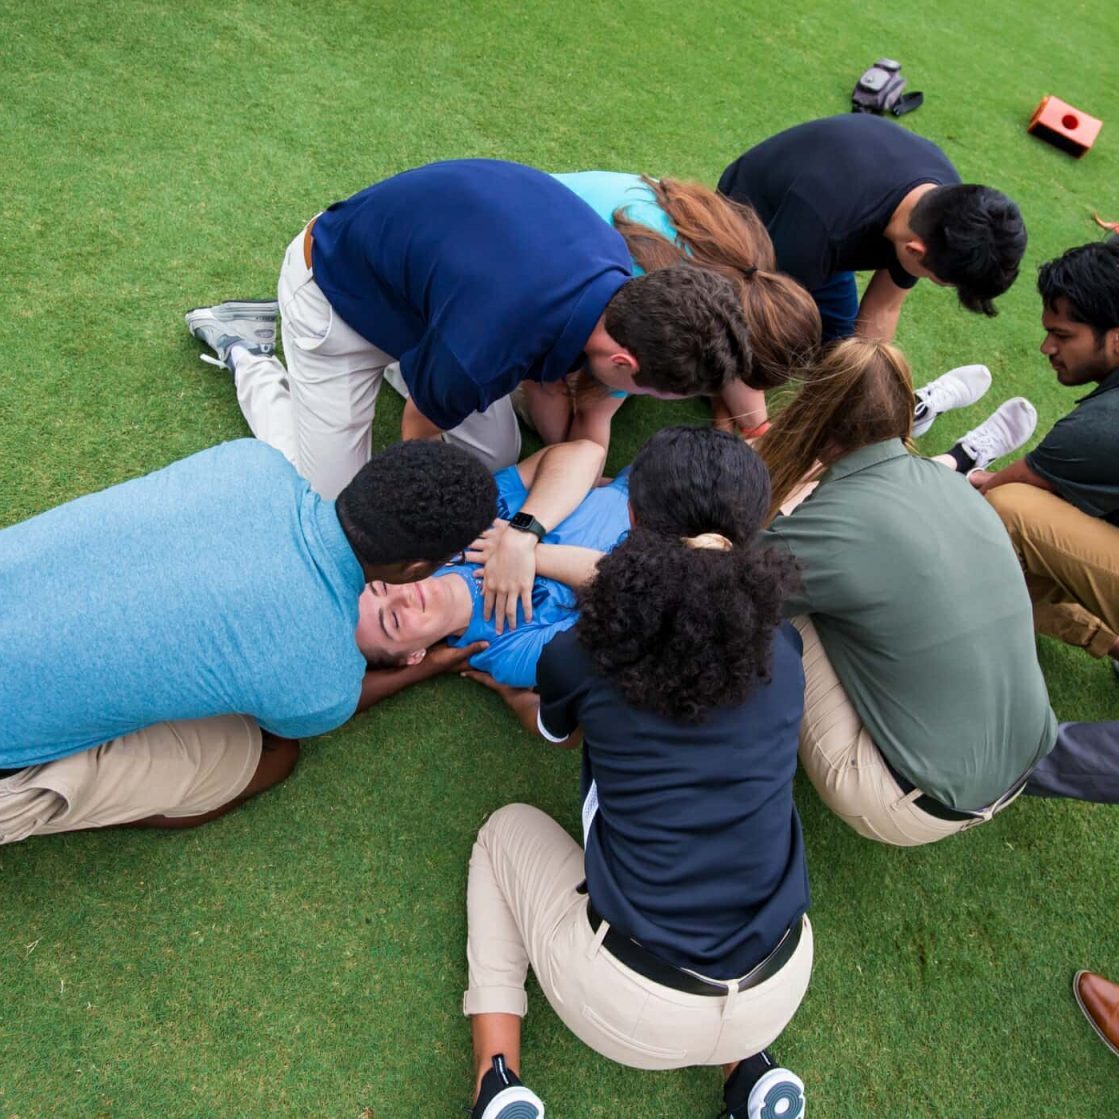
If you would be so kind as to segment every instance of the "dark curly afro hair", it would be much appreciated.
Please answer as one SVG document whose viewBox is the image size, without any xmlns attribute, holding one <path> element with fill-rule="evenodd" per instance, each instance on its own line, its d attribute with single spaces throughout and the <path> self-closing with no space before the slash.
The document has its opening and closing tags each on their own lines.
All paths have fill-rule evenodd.
<svg viewBox="0 0 1119 1119">
<path fill-rule="evenodd" d="M 784 593 L 795 577 L 793 561 L 757 543 L 757 531 L 768 508 L 769 484 L 764 464 L 750 447 L 726 433 L 700 428 L 668 428 L 652 437 L 634 462 L 629 490 L 637 526 L 619 546 L 599 562 L 595 577 L 580 595 L 579 637 L 597 672 L 606 677 L 630 704 L 685 723 L 701 723 L 711 708 L 741 704 L 755 687 L 770 680 L 773 634 L 780 621 Z M 685 540 L 705 533 L 724 535 L 733 545 L 729 550 L 690 547 Z"/>
<path fill-rule="evenodd" d="M 496 488 L 492 477 L 482 464 L 459 447 L 439 442 L 409 441 L 394 445 L 373 456 L 339 495 L 335 509 L 358 559 L 367 566 L 415 561 L 442 562 L 474 540 L 496 517 Z"/>
</svg>

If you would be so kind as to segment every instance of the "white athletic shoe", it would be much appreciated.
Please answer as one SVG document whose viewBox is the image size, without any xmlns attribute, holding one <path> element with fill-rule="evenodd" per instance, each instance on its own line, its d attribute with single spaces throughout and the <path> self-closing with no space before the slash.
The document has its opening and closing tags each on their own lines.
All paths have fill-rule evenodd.
<svg viewBox="0 0 1119 1119">
<path fill-rule="evenodd" d="M 922 436 L 928 431 L 939 414 L 976 403 L 990 388 L 993 379 L 988 368 L 981 364 L 972 364 L 952 369 L 915 392 L 917 403 L 913 432 L 914 437 Z"/>
<path fill-rule="evenodd" d="M 215 356 L 201 354 L 201 360 L 232 372 L 229 362 L 229 350 L 239 343 L 250 352 L 266 356 L 275 353 L 276 323 L 279 311 L 277 301 L 256 301 L 230 301 L 208 307 L 194 308 L 186 313 L 185 320 L 190 333 L 212 349 Z"/>
<path fill-rule="evenodd" d="M 749 1096 L 746 1115 L 748 1119 L 803 1119 L 805 1112 L 804 1084 L 798 1076 L 783 1067 L 774 1067 L 764 1074 L 753 1087 Z"/>
<path fill-rule="evenodd" d="M 1015 397 L 1006 401 L 982 423 L 962 437 L 959 442 L 965 452 L 974 459 L 977 468 L 986 469 L 995 460 L 1016 450 L 1029 440 L 1037 426 L 1037 413 L 1032 404 L 1024 397 Z"/>
</svg>

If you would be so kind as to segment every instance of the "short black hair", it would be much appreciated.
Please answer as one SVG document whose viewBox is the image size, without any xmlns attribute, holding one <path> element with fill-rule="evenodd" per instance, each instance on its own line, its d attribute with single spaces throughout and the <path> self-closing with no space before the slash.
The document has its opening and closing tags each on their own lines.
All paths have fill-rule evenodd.
<svg viewBox="0 0 1119 1119">
<path fill-rule="evenodd" d="M 752 369 L 752 353 L 739 294 L 729 279 L 711 270 L 683 263 L 628 280 L 607 304 L 604 319 L 605 332 L 634 355 L 639 366 L 633 378 L 637 385 L 682 396 L 710 395 L 734 380 L 745 381 Z"/>
<path fill-rule="evenodd" d="M 770 503 L 768 473 L 757 452 L 734 436 L 707 428 L 674 427 L 660 431 L 641 450 L 631 470 L 630 496 L 637 525 L 619 545 L 599 562 L 593 581 L 578 594 L 581 613 L 576 632 L 596 671 L 607 678 L 629 704 L 680 722 L 701 723 L 713 707 L 741 704 L 755 687 L 770 680 L 773 636 L 781 618 L 783 596 L 796 578 L 791 558 L 759 545 L 757 531 Z M 686 540 L 706 533 L 722 534 L 733 544 L 729 550 L 695 547 Z"/>
<path fill-rule="evenodd" d="M 922 195 L 913 208 L 909 221 L 910 229 L 925 242 L 926 252 L 921 262 L 938 279 L 955 287 L 960 303 L 970 311 L 993 317 L 998 313 L 992 300 L 1007 291 L 1016 279 L 1027 242 L 1026 228 L 1019 208 L 1009 197 L 992 188 L 974 184 L 940 185 Z"/>
<path fill-rule="evenodd" d="M 1112 237 L 1100 242 L 1094 242 L 1067 250 L 1064 254 L 1041 265 L 1038 276 L 1038 290 L 1047 309 L 1055 312 L 1057 299 L 1067 299 L 1069 318 L 1091 327 L 1099 342 L 1109 330 L 1119 328 L 1119 240 Z"/>
<path fill-rule="evenodd" d="M 339 495 L 335 510 L 359 561 L 368 566 L 416 561 L 442 562 L 474 540 L 493 520 L 496 514 L 496 486 L 487 468 L 465 451 L 451 444 L 416 440 L 396 444 L 373 456 Z"/>
</svg>

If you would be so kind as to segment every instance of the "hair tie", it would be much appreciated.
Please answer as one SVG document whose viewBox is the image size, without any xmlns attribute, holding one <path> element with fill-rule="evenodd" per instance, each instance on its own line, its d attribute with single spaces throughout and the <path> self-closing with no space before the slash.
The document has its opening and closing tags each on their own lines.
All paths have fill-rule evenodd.
<svg viewBox="0 0 1119 1119">
<path fill-rule="evenodd" d="M 686 547 L 694 549 L 706 549 L 722 551 L 728 551 L 732 549 L 733 545 L 729 539 L 718 533 L 708 532 L 692 537 L 681 538 L 682 542 Z"/>
<path fill-rule="evenodd" d="M 742 270 L 742 274 L 745 279 L 750 279 L 756 274 L 758 270 L 756 266 L 748 266 Z"/>
</svg>

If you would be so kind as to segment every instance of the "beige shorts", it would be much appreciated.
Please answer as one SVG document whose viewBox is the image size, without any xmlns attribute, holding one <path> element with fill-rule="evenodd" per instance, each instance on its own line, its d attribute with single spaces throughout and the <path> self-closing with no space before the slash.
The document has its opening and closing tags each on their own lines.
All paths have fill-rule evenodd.
<svg viewBox="0 0 1119 1119">
<path fill-rule="evenodd" d="M 248 785 L 260 763 L 262 736 L 257 723 L 239 714 L 198 720 L 161 723 L 49 763 L 28 767 L 0 781 L 0 845 L 34 836 L 124 824 L 153 816 L 188 817 L 207 813 L 235 799 Z"/>
</svg>

